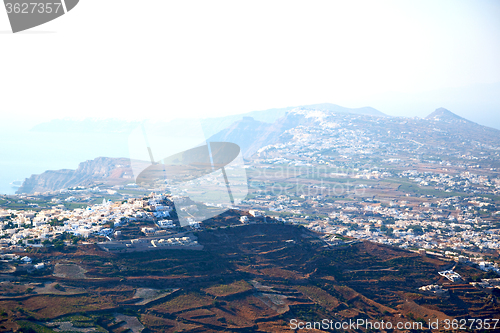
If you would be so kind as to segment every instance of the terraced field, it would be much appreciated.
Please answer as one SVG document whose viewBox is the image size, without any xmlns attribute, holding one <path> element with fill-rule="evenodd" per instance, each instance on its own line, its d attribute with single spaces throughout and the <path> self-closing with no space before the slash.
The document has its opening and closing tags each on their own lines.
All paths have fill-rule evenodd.
<svg viewBox="0 0 500 333">
<path fill-rule="evenodd" d="M 450 268 L 454 263 L 387 246 L 366 242 L 327 247 L 318 235 L 302 227 L 275 223 L 243 225 L 223 227 L 231 219 L 227 216 L 217 222 L 221 227 L 197 233 L 198 241 L 205 246 L 203 251 L 169 250 L 116 254 L 101 251 L 92 245 L 81 246 L 73 253 L 35 253 L 31 256 L 36 260 L 51 258 L 51 264 L 45 271 L 30 275 L 26 273 L 12 276 L 16 281 L 2 283 L 0 290 L 0 331 L 30 330 L 47 332 L 66 331 L 93 332 L 181 332 L 272 332 L 289 331 L 290 320 L 317 321 L 326 318 L 337 321 L 364 319 L 391 321 L 410 321 L 425 322 L 450 318 L 500 318 L 500 308 L 496 300 L 499 295 L 495 291 L 473 287 L 468 281 L 477 280 L 485 275 L 478 270 L 465 266 L 457 266 L 457 270 L 465 280 L 455 284 L 438 275 L 438 271 Z M 437 284 L 450 291 L 444 296 L 420 292 L 417 288 L 431 284 Z"/>
</svg>

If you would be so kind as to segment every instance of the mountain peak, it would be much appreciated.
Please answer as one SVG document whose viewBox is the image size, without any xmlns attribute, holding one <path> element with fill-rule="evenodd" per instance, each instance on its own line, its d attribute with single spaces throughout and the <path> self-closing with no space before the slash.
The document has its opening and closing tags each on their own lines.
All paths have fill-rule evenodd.
<svg viewBox="0 0 500 333">
<path fill-rule="evenodd" d="M 467 120 L 463 118 L 446 109 L 442 107 L 440 107 L 433 112 L 424 119 L 439 121 L 442 120 L 446 121 L 459 120 Z"/>
<path fill-rule="evenodd" d="M 326 111 L 336 113 L 346 113 L 373 116 L 383 117 L 387 117 L 387 115 L 371 107 L 349 108 L 330 103 L 320 103 L 322 104 L 304 105 L 298 108 L 306 110 L 311 110 Z"/>
</svg>

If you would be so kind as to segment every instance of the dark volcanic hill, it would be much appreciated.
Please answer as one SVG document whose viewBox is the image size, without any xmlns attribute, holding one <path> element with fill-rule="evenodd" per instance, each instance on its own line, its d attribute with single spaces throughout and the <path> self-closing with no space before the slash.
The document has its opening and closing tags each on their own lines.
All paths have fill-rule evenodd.
<svg viewBox="0 0 500 333">
<path fill-rule="evenodd" d="M 198 242 L 204 246 L 204 250 L 160 250 L 122 254 L 99 251 L 94 245 L 83 245 L 74 252 L 30 253 L 35 260 L 50 260 L 50 267 L 30 277 L 33 284 L 21 281 L 11 291 L 8 282 L 0 293 L 0 309 L 4 310 L 2 326 L 13 331 L 23 325 L 55 326 L 54 322 L 70 322 L 77 326 L 91 328 L 101 327 L 110 332 L 122 332 L 127 328 L 144 326 L 148 332 L 239 332 L 288 332 L 293 318 L 303 322 L 327 319 L 339 322 L 360 319 L 389 322 L 394 326 L 399 322 L 421 322 L 425 330 L 429 321 L 462 318 L 499 318 L 498 293 L 470 285 L 469 281 L 485 278 L 486 274 L 477 269 L 461 265 L 455 267 L 464 280 L 451 282 L 440 276 L 437 271 L 451 268 L 455 263 L 379 244 L 342 239 L 338 245 L 329 247 L 319 235 L 302 227 L 272 223 L 261 223 L 211 229 L 197 232 Z M 447 291 L 442 294 L 420 291 L 420 287 L 431 284 L 441 285 Z M 238 213 L 233 216 L 223 216 L 226 225 L 238 220 Z"/>
</svg>

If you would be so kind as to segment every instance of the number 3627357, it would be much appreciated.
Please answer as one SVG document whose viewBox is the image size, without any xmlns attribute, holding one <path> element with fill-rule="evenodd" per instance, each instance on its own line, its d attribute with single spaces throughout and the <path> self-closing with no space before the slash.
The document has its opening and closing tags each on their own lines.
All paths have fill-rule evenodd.
<svg viewBox="0 0 500 333">
<path fill-rule="evenodd" d="M 14 13 L 18 14 L 33 14 L 37 13 L 42 14 L 58 13 L 60 9 L 63 10 L 61 7 L 61 2 L 57 3 L 5 3 L 6 9 L 8 14 Z"/>
</svg>

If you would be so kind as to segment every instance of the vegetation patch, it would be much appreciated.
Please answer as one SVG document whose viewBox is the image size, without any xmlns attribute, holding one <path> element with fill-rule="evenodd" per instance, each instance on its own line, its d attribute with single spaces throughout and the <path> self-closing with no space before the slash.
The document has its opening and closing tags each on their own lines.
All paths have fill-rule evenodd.
<svg viewBox="0 0 500 333">
<path fill-rule="evenodd" d="M 211 297 L 200 295 L 202 294 L 192 292 L 187 294 L 180 295 L 169 301 L 152 308 L 159 312 L 168 313 L 173 313 L 180 312 L 185 310 L 198 308 L 207 306 L 212 305 L 213 300 Z"/>
<path fill-rule="evenodd" d="M 336 309 L 340 303 L 338 299 L 334 297 L 322 289 L 314 286 L 298 286 L 295 288 L 300 291 L 306 296 L 316 303 L 330 311 Z"/>
<path fill-rule="evenodd" d="M 86 278 L 84 273 L 86 272 L 85 270 L 78 265 L 74 264 L 57 264 L 54 268 L 54 273 L 53 275 L 57 277 L 67 278 L 78 279 L 84 279 Z"/>
<path fill-rule="evenodd" d="M 18 321 L 16 322 L 20 328 L 19 332 L 34 333 L 55 333 L 55 331 L 51 329 L 41 325 L 28 321 Z"/>
<path fill-rule="evenodd" d="M 222 297 L 231 295 L 245 292 L 252 289 L 252 286 L 244 280 L 240 280 L 229 284 L 222 284 L 214 286 L 204 289 L 204 291 L 213 296 L 218 296 Z"/>
</svg>

